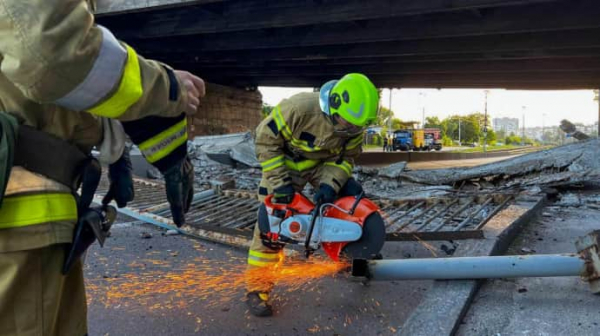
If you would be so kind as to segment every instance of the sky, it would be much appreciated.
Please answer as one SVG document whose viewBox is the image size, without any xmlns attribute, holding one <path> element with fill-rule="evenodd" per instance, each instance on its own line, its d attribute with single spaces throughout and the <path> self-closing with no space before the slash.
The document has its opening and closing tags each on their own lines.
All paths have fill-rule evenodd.
<svg viewBox="0 0 600 336">
<path fill-rule="evenodd" d="M 492 118 L 501 117 L 519 118 L 521 127 L 524 114 L 526 127 L 558 126 L 563 118 L 575 123 L 592 124 L 598 121 L 598 102 L 593 100 L 594 95 L 592 90 L 537 91 L 509 90 L 491 89 L 488 95 L 488 113 Z M 425 111 L 425 117 L 432 116 L 437 116 L 442 119 L 451 115 L 466 115 L 478 111 L 483 113 L 485 104 L 485 94 L 483 89 L 392 89 L 392 109 L 397 117 L 404 121 L 421 121 L 423 117 L 423 107 Z M 299 92 L 310 92 L 313 88 L 296 88 L 260 87 L 264 102 L 270 105 L 276 105 L 283 99 Z M 387 108 L 390 104 L 390 89 L 383 89 L 380 103 Z"/>
</svg>

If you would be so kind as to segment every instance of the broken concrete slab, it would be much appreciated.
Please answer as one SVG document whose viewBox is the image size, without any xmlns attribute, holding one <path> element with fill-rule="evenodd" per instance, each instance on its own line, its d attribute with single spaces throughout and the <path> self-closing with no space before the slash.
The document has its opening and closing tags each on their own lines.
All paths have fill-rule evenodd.
<svg viewBox="0 0 600 336">
<path fill-rule="evenodd" d="M 406 168 L 407 162 L 403 161 L 401 162 L 395 163 L 388 166 L 380 170 L 379 171 L 378 176 L 380 176 L 390 178 L 398 178 Z"/>
<path fill-rule="evenodd" d="M 427 185 L 446 185 L 468 180 L 484 178 L 505 180 L 521 177 L 526 178 L 519 184 L 530 185 L 551 185 L 555 183 L 572 183 L 592 179 L 600 176 L 600 160 L 596 159 L 600 156 L 600 139 L 594 139 L 586 141 L 562 146 L 498 162 L 470 168 L 457 168 L 430 170 L 424 170 L 405 172 L 400 175 L 400 179 Z M 527 175 L 544 173 L 536 180 Z"/>
</svg>

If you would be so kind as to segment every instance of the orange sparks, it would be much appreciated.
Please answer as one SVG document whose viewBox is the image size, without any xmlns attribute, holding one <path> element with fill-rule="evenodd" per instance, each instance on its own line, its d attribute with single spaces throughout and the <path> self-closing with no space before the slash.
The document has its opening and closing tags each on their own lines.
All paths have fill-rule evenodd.
<svg viewBox="0 0 600 336">
<path fill-rule="evenodd" d="M 257 286 L 261 287 L 273 283 L 289 292 L 298 290 L 314 288 L 314 283 L 320 279 L 328 276 L 332 276 L 349 266 L 345 263 L 336 263 L 329 260 L 314 259 L 310 261 L 302 260 L 287 260 L 271 268 L 259 268 L 246 271 L 246 265 L 233 258 L 225 262 L 214 261 L 198 258 L 179 268 L 164 269 L 171 266 L 165 262 L 145 259 L 143 263 L 160 267 L 161 270 L 146 271 L 142 263 L 132 263 L 128 266 L 136 268 L 132 273 L 122 274 L 114 278 L 91 279 L 87 281 L 89 296 L 91 300 L 98 300 L 107 306 L 128 305 L 133 302 L 146 307 L 150 310 L 158 310 L 171 309 L 175 307 L 183 308 L 196 301 L 202 301 L 209 306 L 223 305 L 238 297 L 243 290 Z M 149 304 L 159 295 L 163 295 L 168 298 L 161 304 Z"/>
</svg>

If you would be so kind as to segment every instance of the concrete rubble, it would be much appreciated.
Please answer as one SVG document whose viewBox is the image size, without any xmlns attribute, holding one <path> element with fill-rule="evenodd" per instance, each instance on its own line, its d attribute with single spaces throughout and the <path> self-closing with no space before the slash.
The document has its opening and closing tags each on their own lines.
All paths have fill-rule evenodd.
<svg viewBox="0 0 600 336">
<path fill-rule="evenodd" d="M 484 165 L 467 168 L 455 168 L 411 171 L 406 168 L 407 162 L 400 162 L 381 168 L 357 166 L 353 176 L 360 182 L 370 196 L 394 199 L 439 197 L 449 195 L 457 189 L 463 192 L 476 192 L 482 190 L 491 190 L 500 191 L 510 189 L 517 190 L 533 195 L 540 193 L 545 188 L 579 184 L 600 179 L 600 139 L 591 139 Z M 260 164 L 256 161 L 254 143 L 250 132 L 215 136 L 197 137 L 188 143 L 188 150 L 195 169 L 197 186 L 201 188 L 210 188 L 217 184 L 222 185 L 230 180 L 234 180 L 236 185 L 227 188 L 253 191 L 257 190 L 261 175 Z M 153 178 L 161 178 L 159 173 L 146 164 L 146 172 L 137 175 Z M 136 157 L 134 148 L 132 158 L 136 167 Z M 305 191 L 310 194 L 312 189 L 309 185 Z"/>
<path fill-rule="evenodd" d="M 587 141 L 571 144 L 494 163 L 468 168 L 457 168 L 413 171 L 401 173 L 399 180 L 428 185 L 454 185 L 458 183 L 469 182 L 476 184 L 481 188 L 492 187 L 500 187 L 556 186 L 580 183 L 600 178 L 600 139 L 593 139 Z"/>
</svg>

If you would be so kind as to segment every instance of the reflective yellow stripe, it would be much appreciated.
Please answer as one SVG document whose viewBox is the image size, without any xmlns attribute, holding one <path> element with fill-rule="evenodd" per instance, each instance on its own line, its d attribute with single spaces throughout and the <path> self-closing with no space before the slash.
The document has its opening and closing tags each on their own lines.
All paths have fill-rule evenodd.
<svg viewBox="0 0 600 336">
<path fill-rule="evenodd" d="M 277 262 L 264 262 L 253 259 L 249 257 L 248 260 L 248 264 L 254 266 L 262 267 L 266 267 L 273 266 L 277 264 Z"/>
<path fill-rule="evenodd" d="M 294 138 L 291 130 L 287 124 L 286 124 L 282 114 L 279 105 L 273 109 L 272 114 L 278 129 L 283 135 L 285 139 L 291 143 L 291 145 L 302 150 L 308 152 L 312 152 L 319 151 L 322 149 L 314 145 L 313 147 L 308 145 L 308 142 Z"/>
<path fill-rule="evenodd" d="M 276 106 L 273 110 L 273 117 L 275 121 L 279 131 L 283 134 L 285 139 L 290 140 L 292 139 L 292 133 L 290 129 L 286 123 L 285 122 L 279 106 Z"/>
<path fill-rule="evenodd" d="M 252 256 L 265 259 L 273 259 L 278 260 L 281 258 L 281 254 L 280 252 L 274 253 L 265 253 L 254 250 L 250 250 L 249 253 L 250 256 Z"/>
<path fill-rule="evenodd" d="M 285 163 L 288 168 L 292 170 L 301 172 L 312 168 L 319 164 L 320 160 L 310 160 L 310 159 L 297 162 L 291 161 L 293 160 L 287 160 L 286 158 Z"/>
<path fill-rule="evenodd" d="M 350 140 L 347 147 L 349 149 L 353 149 L 361 145 L 362 145 L 363 140 L 363 136 L 362 135 L 358 137 Z"/>
<path fill-rule="evenodd" d="M 138 146 L 146 158 L 148 162 L 153 163 L 165 157 L 178 147 L 187 141 L 187 118 L 184 119 L 157 135 L 143 142 Z"/>
<path fill-rule="evenodd" d="M 349 162 L 345 161 L 342 162 L 342 163 L 338 165 L 336 162 L 326 162 L 325 165 L 328 166 L 334 166 L 341 169 L 346 172 L 348 176 L 351 176 L 352 174 L 353 167 Z"/>
<path fill-rule="evenodd" d="M 0 210 L 0 229 L 14 228 L 58 221 L 77 221 L 77 206 L 74 197 L 69 194 L 39 194 L 37 195 L 29 195 L 8 197 L 3 200 L 2 208 Z"/>
<path fill-rule="evenodd" d="M 115 118 L 121 116 L 128 108 L 139 100 L 143 94 L 143 88 L 139 63 L 136 52 L 131 47 L 127 46 L 127 60 L 119 86 L 116 92 L 108 99 L 87 111 L 93 114 L 110 118 Z"/>
<path fill-rule="evenodd" d="M 263 162 L 261 162 L 261 165 L 263 169 L 263 172 L 267 172 L 275 169 L 280 167 L 284 165 L 284 155 L 279 155 L 281 156 L 278 156 Z"/>
</svg>

